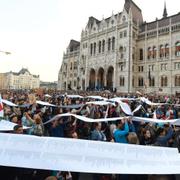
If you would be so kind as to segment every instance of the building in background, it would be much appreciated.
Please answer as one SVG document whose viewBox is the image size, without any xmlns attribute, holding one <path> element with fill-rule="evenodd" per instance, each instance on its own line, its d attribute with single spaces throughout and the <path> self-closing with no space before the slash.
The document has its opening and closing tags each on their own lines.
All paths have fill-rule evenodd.
<svg viewBox="0 0 180 180">
<path fill-rule="evenodd" d="M 70 43 L 63 57 L 63 61 L 59 72 L 58 83 L 58 88 L 62 90 L 63 89 L 99 90 L 103 89 L 116 90 L 123 93 L 131 93 L 140 90 L 144 91 L 146 93 L 163 91 L 163 93 L 172 94 L 180 92 L 179 88 L 180 86 L 180 13 L 170 16 L 167 13 L 166 4 L 164 4 L 164 10 L 162 18 L 156 20 L 148 23 L 143 20 L 141 9 L 131 0 L 125 0 L 124 7 L 121 12 L 105 19 L 99 20 L 94 17 L 90 17 L 86 26 L 81 34 L 81 39 L 76 50 L 71 49 L 72 40 Z M 73 70 L 73 63 L 78 66 Z"/>
<path fill-rule="evenodd" d="M 74 89 L 75 90 L 79 88 L 79 84 L 80 77 L 78 77 L 78 68 L 79 64 L 80 50 L 80 42 L 73 40 L 71 40 L 68 47 L 67 48 L 66 53 L 64 53 L 63 58 L 63 62 L 61 68 L 59 72 L 58 81 L 58 89 L 65 90 L 70 90 Z"/>
<path fill-rule="evenodd" d="M 48 90 L 49 89 L 57 89 L 57 81 L 53 82 L 46 82 L 40 81 L 40 88 Z"/>
<path fill-rule="evenodd" d="M 9 73 L 0 73 L 0 89 L 7 89 L 8 86 L 7 81 L 7 74 Z"/>
<path fill-rule="evenodd" d="M 40 84 L 40 79 L 39 75 L 32 75 L 29 71 L 28 69 L 22 68 L 18 73 L 10 71 L 10 72 L 5 73 L 1 73 L 0 76 L 0 88 L 3 89 L 32 89 L 39 88 Z"/>
</svg>

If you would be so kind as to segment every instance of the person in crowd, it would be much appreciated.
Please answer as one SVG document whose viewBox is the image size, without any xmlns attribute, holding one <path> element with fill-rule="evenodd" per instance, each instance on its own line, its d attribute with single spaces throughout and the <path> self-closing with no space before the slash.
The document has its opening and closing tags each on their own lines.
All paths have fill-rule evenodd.
<svg viewBox="0 0 180 180">
<path fill-rule="evenodd" d="M 106 141 L 106 137 L 104 133 L 101 131 L 102 125 L 100 122 L 95 122 L 94 125 L 94 129 L 91 133 L 91 140 L 104 141 Z"/>
<path fill-rule="evenodd" d="M 115 142 L 122 143 L 127 143 L 127 138 L 126 138 L 129 132 L 129 128 L 128 123 L 126 118 L 121 120 L 116 121 L 117 129 L 115 129 L 113 133 L 115 141 Z"/>
<path fill-rule="evenodd" d="M 32 132 L 30 132 L 34 135 L 39 136 L 43 136 L 44 132 L 44 127 L 41 119 L 39 115 L 37 114 L 35 114 L 33 118 L 33 121 Z"/>
<path fill-rule="evenodd" d="M 63 122 L 63 118 L 60 118 L 60 120 L 56 120 L 52 122 L 49 132 L 50 134 L 50 136 L 55 137 L 64 137 L 64 133 L 65 123 Z"/>
<path fill-rule="evenodd" d="M 157 131 L 157 137 L 155 142 L 154 145 L 160 146 L 167 147 L 169 146 L 168 142 L 173 136 L 173 130 L 171 126 L 168 126 L 165 128 L 160 127 Z"/>
</svg>

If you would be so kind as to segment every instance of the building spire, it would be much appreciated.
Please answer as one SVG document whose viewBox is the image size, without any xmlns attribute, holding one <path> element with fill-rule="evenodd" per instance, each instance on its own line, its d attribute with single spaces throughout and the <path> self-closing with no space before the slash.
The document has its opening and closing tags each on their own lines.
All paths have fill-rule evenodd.
<svg viewBox="0 0 180 180">
<path fill-rule="evenodd" d="M 166 18 L 168 14 L 167 13 L 166 5 L 166 1 L 164 1 L 164 5 L 163 18 Z"/>
</svg>

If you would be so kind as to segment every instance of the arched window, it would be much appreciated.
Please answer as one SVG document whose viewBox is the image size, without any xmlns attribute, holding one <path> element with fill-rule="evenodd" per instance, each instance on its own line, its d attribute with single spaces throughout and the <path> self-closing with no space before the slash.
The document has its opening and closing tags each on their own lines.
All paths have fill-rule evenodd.
<svg viewBox="0 0 180 180">
<path fill-rule="evenodd" d="M 115 37 L 113 37 L 112 40 L 112 49 L 114 52 L 115 48 Z"/>
<path fill-rule="evenodd" d="M 96 43 L 94 43 L 94 54 L 96 54 Z"/>
<path fill-rule="evenodd" d="M 165 57 L 169 57 L 169 44 L 166 44 L 165 47 Z"/>
<path fill-rule="evenodd" d="M 98 44 L 99 46 L 99 53 L 101 53 L 101 42 L 100 40 Z"/>
<path fill-rule="evenodd" d="M 125 80 L 123 76 L 120 76 L 120 86 L 124 86 Z"/>
<path fill-rule="evenodd" d="M 160 53 L 159 51 L 160 55 L 159 53 L 160 58 L 164 57 L 164 49 L 163 45 L 160 45 Z"/>
<path fill-rule="evenodd" d="M 102 51 L 104 54 L 105 48 L 105 40 L 103 40 L 102 43 Z"/>
<path fill-rule="evenodd" d="M 93 44 L 91 42 L 90 49 L 90 53 L 92 56 L 93 52 Z"/>
<path fill-rule="evenodd" d="M 138 80 L 138 86 L 142 87 L 143 85 L 144 87 L 144 81 L 143 77 L 139 77 Z"/>
<path fill-rule="evenodd" d="M 153 49 L 152 56 L 154 60 L 156 57 L 157 50 L 156 46 L 153 46 Z"/>
<path fill-rule="evenodd" d="M 153 77 L 152 76 L 149 80 L 149 85 L 150 87 L 154 87 L 155 85 L 155 78 Z"/>
<path fill-rule="evenodd" d="M 180 55 L 180 41 L 178 41 L 177 43 L 176 41 L 175 48 L 175 55 L 179 57 Z"/>
<path fill-rule="evenodd" d="M 143 49 L 139 49 L 139 56 L 140 60 L 143 60 Z"/>
<path fill-rule="evenodd" d="M 133 76 L 132 81 L 132 87 L 136 86 L 135 85 L 135 80 Z"/>
<path fill-rule="evenodd" d="M 175 86 L 180 86 L 180 75 L 176 75 L 175 78 Z"/>
<path fill-rule="evenodd" d="M 147 58 L 150 59 L 151 59 L 151 52 L 152 50 L 150 46 L 148 49 Z"/>
<path fill-rule="evenodd" d="M 168 82 L 167 76 L 162 76 L 161 79 L 161 85 L 162 87 L 166 87 Z"/>
<path fill-rule="evenodd" d="M 111 47 L 111 39 L 109 37 L 108 42 L 108 51 L 110 51 Z"/>
</svg>

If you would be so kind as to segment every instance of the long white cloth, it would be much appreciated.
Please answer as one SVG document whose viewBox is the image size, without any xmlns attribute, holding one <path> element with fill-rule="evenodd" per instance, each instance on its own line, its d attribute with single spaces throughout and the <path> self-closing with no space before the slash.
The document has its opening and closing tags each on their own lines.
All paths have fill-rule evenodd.
<svg viewBox="0 0 180 180">
<path fill-rule="evenodd" d="M 44 106 L 49 106 L 56 107 L 56 105 L 50 104 L 50 103 L 38 100 L 37 102 L 36 100 L 36 103 Z"/>
<path fill-rule="evenodd" d="M 21 135 L 0 133 L 0 165 L 30 168 L 37 169 L 58 170 L 75 172 L 117 174 L 179 174 L 180 166 L 180 155 L 176 148 L 170 148 L 146 146 L 122 144 L 116 143 L 71 139 L 32 136 L 28 135 Z"/>
<path fill-rule="evenodd" d="M 18 106 L 10 101 L 3 99 L 2 98 L 2 103 L 3 103 L 9 106 L 16 107 Z"/>
<path fill-rule="evenodd" d="M 6 120 L 1 120 L 0 123 L 0 129 L 1 133 L 3 131 L 13 131 L 14 126 L 18 124 L 11 122 L 10 122 Z M 23 126 L 23 129 L 27 129 L 30 127 Z"/>
</svg>

